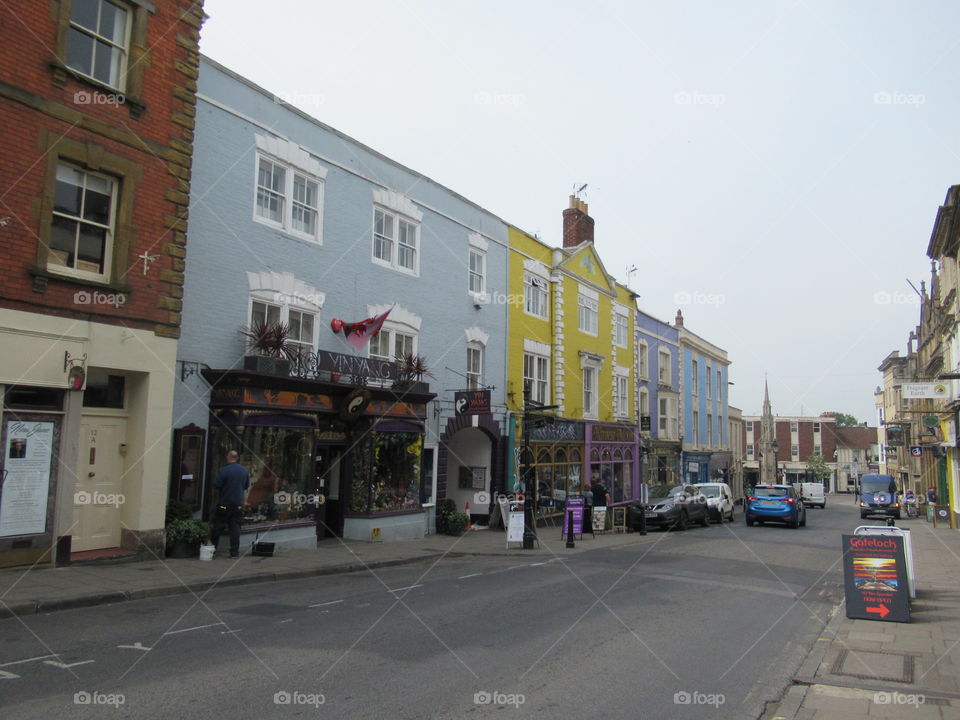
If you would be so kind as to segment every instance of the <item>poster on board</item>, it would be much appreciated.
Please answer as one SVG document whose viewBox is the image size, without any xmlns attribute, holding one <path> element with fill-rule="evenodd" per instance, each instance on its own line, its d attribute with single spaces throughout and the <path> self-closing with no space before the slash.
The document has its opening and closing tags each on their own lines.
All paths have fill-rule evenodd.
<svg viewBox="0 0 960 720">
<path fill-rule="evenodd" d="M 891 535 L 843 535 L 845 594 L 846 617 L 893 622 L 910 622 L 910 606 L 903 538 Z"/>
<path fill-rule="evenodd" d="M 42 533 L 46 531 L 46 523 L 54 433 L 54 422 L 27 422 L 10 420 L 6 423 L 3 478 L 0 487 L 0 536 L 12 536 Z"/>
<path fill-rule="evenodd" d="M 525 524 L 523 511 L 511 511 L 509 515 L 507 535 L 507 543 L 516 542 L 523 542 L 524 536 L 524 526 Z"/>
</svg>

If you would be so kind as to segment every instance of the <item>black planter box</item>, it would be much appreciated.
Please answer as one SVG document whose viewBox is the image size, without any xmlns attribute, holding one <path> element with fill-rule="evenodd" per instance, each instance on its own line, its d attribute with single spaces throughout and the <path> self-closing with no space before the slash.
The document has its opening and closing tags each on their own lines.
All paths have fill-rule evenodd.
<svg viewBox="0 0 960 720">
<path fill-rule="evenodd" d="M 249 355 L 244 357 L 244 370 L 265 374 L 284 376 L 290 375 L 290 362 L 287 358 L 282 358 L 254 355 Z"/>
<path fill-rule="evenodd" d="M 271 542 L 254 542 L 252 548 L 251 555 L 256 556 L 271 557 L 274 555 L 275 547 L 275 543 Z"/>
</svg>

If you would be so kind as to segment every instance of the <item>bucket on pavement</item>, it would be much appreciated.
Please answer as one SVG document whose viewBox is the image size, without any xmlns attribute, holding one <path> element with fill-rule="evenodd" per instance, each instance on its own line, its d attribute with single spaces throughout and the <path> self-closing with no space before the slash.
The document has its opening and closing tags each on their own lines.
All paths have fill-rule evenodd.
<svg viewBox="0 0 960 720">
<path fill-rule="evenodd" d="M 200 553 L 199 557 L 201 561 L 209 562 L 213 559 L 215 550 L 215 546 L 211 544 L 204 544 L 200 546 Z"/>
</svg>

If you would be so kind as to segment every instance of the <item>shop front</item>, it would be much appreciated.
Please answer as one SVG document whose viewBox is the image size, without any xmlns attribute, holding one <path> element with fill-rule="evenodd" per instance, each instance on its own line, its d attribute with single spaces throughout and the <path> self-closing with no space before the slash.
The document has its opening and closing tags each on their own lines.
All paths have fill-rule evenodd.
<svg viewBox="0 0 960 720">
<path fill-rule="evenodd" d="M 586 425 L 581 421 L 557 420 L 552 424 L 531 428 L 530 433 L 530 448 L 531 474 L 537 484 L 537 510 L 539 519 L 550 519 L 562 516 L 567 498 L 579 497 L 590 490 L 585 471 L 585 449 Z M 518 477 L 522 477 L 522 467 L 517 472 Z"/>
<path fill-rule="evenodd" d="M 707 452 L 698 452 L 684 451 L 682 461 L 682 470 L 685 483 L 691 483 L 710 482 L 710 477 L 709 473 L 711 453 Z"/>
<path fill-rule="evenodd" d="M 423 446 L 426 405 L 434 395 L 425 392 L 399 394 L 388 387 L 371 387 L 239 371 L 207 370 L 202 372 L 212 386 L 207 478 L 214 479 L 229 450 L 236 449 L 251 478 L 244 505 L 243 534 L 290 547 L 316 547 L 316 541 L 328 536 L 365 541 L 423 537 L 426 525 L 423 504 Z M 205 491 L 205 516 L 209 515 L 214 497 L 210 480 Z"/>
<path fill-rule="evenodd" d="M 588 460 L 589 478 L 590 484 L 598 480 L 609 489 L 613 505 L 629 503 L 639 498 L 639 438 L 636 425 L 586 423 L 586 455 Z"/>
<path fill-rule="evenodd" d="M 654 440 L 650 442 L 649 453 L 645 456 L 642 481 L 650 486 L 659 485 L 673 485 L 681 483 L 680 464 L 680 444 L 675 441 L 658 441 Z"/>
</svg>

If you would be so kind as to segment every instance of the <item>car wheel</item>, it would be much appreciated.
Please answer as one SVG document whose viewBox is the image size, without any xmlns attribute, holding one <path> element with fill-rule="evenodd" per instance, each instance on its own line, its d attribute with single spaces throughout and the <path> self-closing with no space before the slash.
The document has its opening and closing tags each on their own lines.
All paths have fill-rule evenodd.
<svg viewBox="0 0 960 720">
<path fill-rule="evenodd" d="M 800 526 L 802 527 L 806 527 L 806 516 L 804 512 L 802 520 L 800 522 Z"/>
<path fill-rule="evenodd" d="M 789 523 L 789 527 L 792 529 L 798 529 L 800 525 L 799 516 L 798 514 L 797 518 L 796 518 Z"/>
<path fill-rule="evenodd" d="M 705 509 L 701 518 L 700 523 L 704 527 L 708 527 L 710 521 L 709 512 Z M 721 520 L 722 523 L 722 517 Z"/>
<path fill-rule="evenodd" d="M 730 514 L 728 519 L 731 523 L 735 522 L 735 513 L 733 508 L 731 508 Z"/>
</svg>

